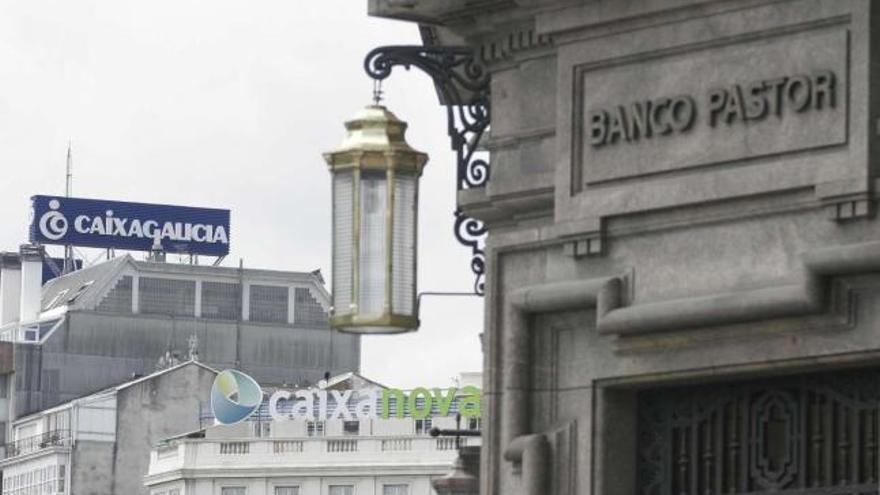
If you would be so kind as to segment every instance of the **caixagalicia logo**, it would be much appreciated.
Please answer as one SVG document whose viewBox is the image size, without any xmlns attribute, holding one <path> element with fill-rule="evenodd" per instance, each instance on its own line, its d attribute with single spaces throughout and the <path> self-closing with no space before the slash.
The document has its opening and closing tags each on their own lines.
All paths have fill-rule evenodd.
<svg viewBox="0 0 880 495">
<path fill-rule="evenodd" d="M 263 398 L 262 390 L 256 381 L 248 375 L 236 370 L 225 370 L 217 375 L 211 388 L 211 402 L 214 416 L 219 423 L 226 425 L 236 424 L 248 418 L 259 408 Z"/>
</svg>

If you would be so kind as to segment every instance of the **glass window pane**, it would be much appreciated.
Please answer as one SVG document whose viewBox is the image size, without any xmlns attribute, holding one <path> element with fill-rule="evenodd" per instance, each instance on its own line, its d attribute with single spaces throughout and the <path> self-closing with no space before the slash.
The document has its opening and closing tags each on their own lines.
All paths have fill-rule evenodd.
<svg viewBox="0 0 880 495">
<path fill-rule="evenodd" d="M 328 495 L 354 495 L 354 489 L 353 485 L 329 485 Z"/>
<path fill-rule="evenodd" d="M 241 314 L 240 293 L 240 284 L 234 283 L 211 282 L 207 281 L 202 282 L 201 300 L 202 304 L 201 311 L 202 318 L 216 319 L 237 320 Z"/>
<path fill-rule="evenodd" d="M 260 322 L 286 323 L 288 320 L 288 288 L 278 286 L 250 285 L 250 299 L 249 303 L 250 311 L 250 320 Z"/>
<path fill-rule="evenodd" d="M 359 435 L 360 429 L 360 422 L 356 420 L 352 421 L 343 421 L 343 435 Z"/>
<path fill-rule="evenodd" d="M 246 487 L 221 487 L 221 495 L 246 495 L 247 491 Z"/>
<path fill-rule="evenodd" d="M 332 285 L 334 312 L 338 315 L 350 313 L 351 296 L 352 262 L 353 182 L 351 172 L 341 172 L 334 175 L 333 183 L 333 281 Z"/>
<path fill-rule="evenodd" d="M 412 315 L 414 311 L 415 287 L 415 253 L 416 231 L 416 178 L 412 176 L 396 176 L 394 180 L 394 212 L 392 257 L 393 255 L 392 274 L 392 300 L 393 312 L 397 314 Z"/>
<path fill-rule="evenodd" d="M 300 494 L 298 486 L 279 486 L 274 489 L 274 495 L 298 495 Z"/>
<path fill-rule="evenodd" d="M 386 485 L 383 485 L 383 495 L 408 495 L 408 485 L 404 484 L 390 484 Z"/>
<path fill-rule="evenodd" d="M 307 424 L 307 436 L 312 437 L 320 437 L 324 436 L 324 421 L 309 421 Z"/>
<path fill-rule="evenodd" d="M 295 299 L 294 320 L 295 324 L 299 325 L 324 328 L 328 323 L 328 316 L 327 314 L 308 288 L 295 288 Z"/>
<path fill-rule="evenodd" d="M 361 179 L 360 204 L 360 229 L 359 292 L 358 310 L 362 314 L 374 314 L 378 315 L 384 313 L 386 284 L 386 237 L 387 183 L 383 175 L 379 176 L 371 175 L 363 175 Z"/>
<path fill-rule="evenodd" d="M 139 304 L 140 312 L 146 314 L 156 314 L 180 316 L 195 316 L 195 281 L 146 277 L 140 277 L 139 282 Z"/>
</svg>

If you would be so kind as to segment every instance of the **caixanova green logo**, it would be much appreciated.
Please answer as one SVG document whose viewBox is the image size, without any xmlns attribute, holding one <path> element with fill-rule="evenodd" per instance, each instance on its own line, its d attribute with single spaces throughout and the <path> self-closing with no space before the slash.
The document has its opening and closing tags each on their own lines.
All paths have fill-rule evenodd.
<svg viewBox="0 0 880 495">
<path fill-rule="evenodd" d="M 461 388 L 451 387 L 446 389 L 434 388 L 430 389 L 419 387 L 408 392 L 399 389 L 319 390 L 277 391 L 271 395 L 268 406 L 269 414 L 276 420 L 303 419 L 307 420 L 326 419 L 342 419 L 346 420 L 402 417 L 409 416 L 415 419 L 424 419 L 434 416 L 449 416 L 454 402 L 463 418 L 480 417 L 481 411 L 481 392 L 478 387 L 466 386 Z"/>
</svg>

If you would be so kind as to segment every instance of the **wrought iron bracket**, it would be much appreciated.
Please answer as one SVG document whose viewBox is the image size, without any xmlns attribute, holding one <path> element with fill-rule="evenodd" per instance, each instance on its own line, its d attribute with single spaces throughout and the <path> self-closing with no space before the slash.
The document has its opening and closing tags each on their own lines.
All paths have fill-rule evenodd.
<svg viewBox="0 0 880 495">
<path fill-rule="evenodd" d="M 447 111 L 448 129 L 452 148 L 456 153 L 458 190 L 485 186 L 489 178 L 490 167 L 488 157 L 478 154 L 479 141 L 490 126 L 490 81 L 488 72 L 478 63 L 472 48 L 461 47 L 392 45 L 375 48 L 367 54 L 364 63 L 365 72 L 375 81 L 381 81 L 389 77 L 395 66 L 416 67 L 432 78 Z M 475 276 L 474 292 L 483 296 L 485 288 L 485 244 L 487 229 L 483 222 L 466 215 L 459 207 L 455 210 L 454 234 L 460 243 L 471 249 L 471 269 Z"/>
</svg>

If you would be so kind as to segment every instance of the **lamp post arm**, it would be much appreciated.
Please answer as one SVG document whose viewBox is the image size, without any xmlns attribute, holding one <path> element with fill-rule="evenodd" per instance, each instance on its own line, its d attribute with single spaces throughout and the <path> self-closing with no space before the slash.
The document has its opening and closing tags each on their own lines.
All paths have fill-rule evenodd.
<svg viewBox="0 0 880 495">
<path fill-rule="evenodd" d="M 455 46 L 388 45 L 376 48 L 369 52 L 364 61 L 365 72 L 375 81 L 381 81 L 389 77 L 395 66 L 417 67 L 432 78 L 447 112 L 448 133 L 457 159 L 457 190 L 486 186 L 489 178 L 490 168 L 488 157 L 478 156 L 480 139 L 490 126 L 490 77 L 488 71 L 478 62 L 473 50 L 469 47 Z M 454 233 L 460 243 L 471 249 L 471 269 L 475 276 L 474 293 L 483 296 L 485 288 L 485 241 L 488 230 L 482 222 L 467 215 L 458 207 L 455 212 Z"/>
</svg>

